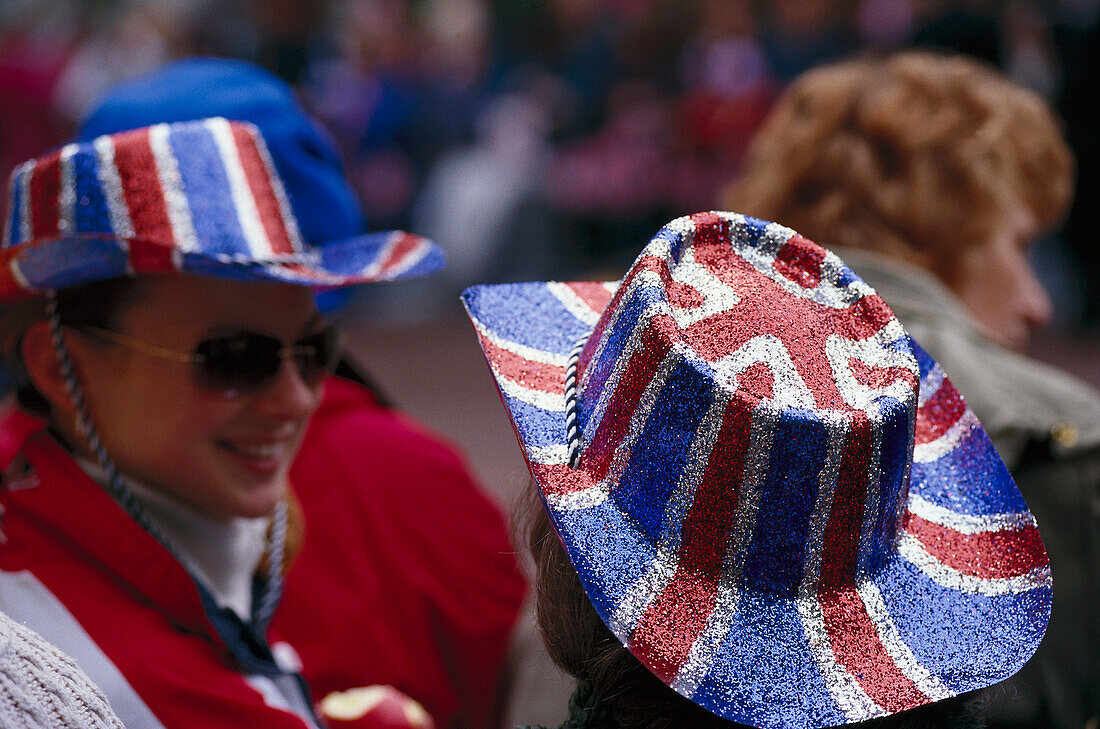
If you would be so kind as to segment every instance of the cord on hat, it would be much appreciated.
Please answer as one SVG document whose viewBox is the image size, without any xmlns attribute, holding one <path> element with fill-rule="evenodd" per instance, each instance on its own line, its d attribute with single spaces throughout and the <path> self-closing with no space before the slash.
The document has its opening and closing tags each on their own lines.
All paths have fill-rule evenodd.
<svg viewBox="0 0 1100 729">
<path fill-rule="evenodd" d="M 566 418 L 566 430 L 568 457 L 568 466 L 574 470 L 579 463 L 581 434 L 578 427 L 576 411 L 577 406 L 576 377 L 579 356 L 588 338 L 587 334 L 579 339 L 570 354 L 567 366 L 565 384 Z"/>
</svg>

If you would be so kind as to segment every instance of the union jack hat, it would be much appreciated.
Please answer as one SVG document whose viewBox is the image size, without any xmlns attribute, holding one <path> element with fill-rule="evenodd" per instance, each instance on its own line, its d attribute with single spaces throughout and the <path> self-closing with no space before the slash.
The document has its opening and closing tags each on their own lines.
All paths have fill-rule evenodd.
<svg viewBox="0 0 1100 729">
<path fill-rule="evenodd" d="M 550 516 L 596 611 L 632 654 L 671 688 L 722 718 L 760 727 L 825 727 L 888 715 L 993 684 L 1017 671 L 1039 645 L 1051 611 L 1051 572 L 1035 520 L 978 421 L 937 363 L 910 338 L 882 299 L 835 256 L 783 226 L 733 214 L 709 212 L 677 219 L 656 234 L 620 283 L 530 283 L 472 287 L 463 294 L 466 306 Z"/>
<path fill-rule="evenodd" d="M 98 137 L 91 141 L 71 144 L 18 166 L 11 175 L 3 238 L 0 242 L 0 300 L 13 300 L 44 292 L 126 275 L 174 271 L 255 281 L 278 281 L 324 289 L 408 277 L 439 269 L 444 258 L 434 242 L 399 231 L 368 234 L 318 247 L 303 242 L 281 182 L 258 129 L 249 123 L 212 118 L 196 121 L 162 124 Z"/>
</svg>

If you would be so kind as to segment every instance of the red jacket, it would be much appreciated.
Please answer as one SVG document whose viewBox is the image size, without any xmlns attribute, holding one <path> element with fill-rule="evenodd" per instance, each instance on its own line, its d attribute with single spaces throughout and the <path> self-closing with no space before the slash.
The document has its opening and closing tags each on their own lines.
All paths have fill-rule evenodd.
<svg viewBox="0 0 1100 729">
<path fill-rule="evenodd" d="M 305 729 L 314 725 L 309 717 L 310 703 L 299 676 L 278 668 L 262 643 L 246 667 L 217 629 L 196 584 L 174 557 L 124 512 L 104 490 L 84 473 L 62 446 L 29 419 L 17 415 L 4 421 L 4 446 L 12 446 L 11 430 L 26 436 L 7 468 L 0 500 L 3 515 L 0 524 L 0 608 L 73 656 L 93 681 L 102 688 L 126 726 L 135 729 L 170 727 Z M 265 673 L 298 700 L 300 715 L 269 705 L 255 676 Z"/>
<path fill-rule="evenodd" d="M 296 650 L 316 702 L 331 692 L 375 685 L 392 685 L 422 703 L 440 727 L 493 727 L 499 680 L 511 633 L 525 590 L 501 514 L 472 481 L 456 453 L 400 415 L 377 404 L 365 387 L 332 377 L 290 476 L 307 522 L 304 546 L 287 577 L 285 593 L 267 638 L 285 638 Z M 30 625 L 75 656 L 109 696 L 120 715 L 155 716 L 167 727 L 309 726 L 295 715 L 270 707 L 244 675 L 204 609 L 198 588 L 179 564 L 115 504 L 42 429 L 42 422 L 14 411 L 0 420 L 0 464 L 7 472 L 0 495 L 5 542 L 0 543 L 0 610 L 27 613 Z M 293 695 L 293 676 L 277 678 Z"/>
<path fill-rule="evenodd" d="M 325 399 L 312 421 L 290 476 L 305 515 L 304 547 L 287 576 L 285 594 L 271 626 L 290 641 L 302 657 L 303 671 L 318 701 L 332 691 L 377 684 L 390 684 L 422 703 L 440 727 L 498 727 L 496 707 L 501 672 L 525 590 L 504 519 L 497 508 L 476 485 L 455 451 L 397 412 L 379 406 L 365 387 L 334 377 L 326 382 Z"/>
</svg>

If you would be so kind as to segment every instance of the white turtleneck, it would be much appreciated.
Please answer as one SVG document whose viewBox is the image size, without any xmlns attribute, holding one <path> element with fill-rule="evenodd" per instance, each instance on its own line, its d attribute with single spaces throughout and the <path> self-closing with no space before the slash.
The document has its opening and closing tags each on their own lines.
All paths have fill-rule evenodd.
<svg viewBox="0 0 1100 729">
<path fill-rule="evenodd" d="M 249 518 L 237 517 L 222 521 L 205 515 L 173 496 L 153 489 L 124 476 L 124 483 L 132 492 L 155 529 L 166 538 L 184 561 L 186 566 L 211 594 L 219 607 L 232 609 L 245 622 L 251 618 L 253 576 L 264 554 L 270 517 Z M 80 457 L 79 464 L 93 479 L 102 484 L 107 480 L 104 471 L 94 462 Z"/>
</svg>

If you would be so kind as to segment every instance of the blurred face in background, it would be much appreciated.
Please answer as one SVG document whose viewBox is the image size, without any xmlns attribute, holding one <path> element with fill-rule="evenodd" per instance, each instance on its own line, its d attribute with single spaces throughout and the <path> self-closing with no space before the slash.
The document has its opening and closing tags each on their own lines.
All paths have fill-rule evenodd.
<svg viewBox="0 0 1100 729">
<path fill-rule="evenodd" d="M 1029 254 L 1040 229 L 1035 217 L 1023 204 L 1016 204 L 1005 218 L 1004 224 L 984 243 L 967 249 L 960 259 L 953 288 L 985 336 L 998 344 L 1021 352 L 1026 348 L 1032 332 L 1048 323 L 1052 314 L 1052 303 L 1030 263 Z"/>
</svg>

